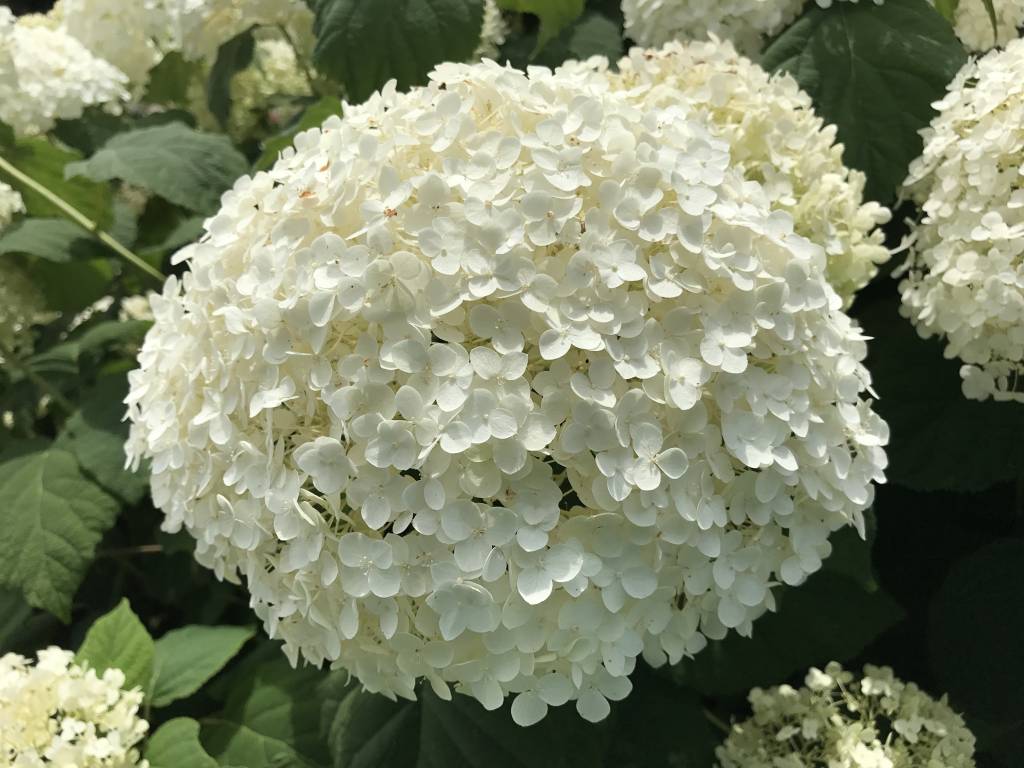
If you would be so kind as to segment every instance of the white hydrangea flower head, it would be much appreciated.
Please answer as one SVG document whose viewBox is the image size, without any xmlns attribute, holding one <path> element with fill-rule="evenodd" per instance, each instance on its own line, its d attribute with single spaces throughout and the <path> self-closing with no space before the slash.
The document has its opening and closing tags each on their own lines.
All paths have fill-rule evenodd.
<svg viewBox="0 0 1024 768">
<path fill-rule="evenodd" d="M 173 16 L 176 20 L 181 52 L 186 59 L 214 62 L 220 46 L 252 26 L 284 27 L 303 54 L 313 50 L 313 13 L 304 0 L 166 0 L 174 6 Z"/>
<path fill-rule="evenodd" d="M 969 398 L 1024 401 L 1024 210 L 1024 190 L 1020 189 L 1024 156 L 1024 41 L 1014 40 L 1005 48 L 968 63 L 950 83 L 946 96 L 937 104 L 938 114 L 924 132 L 924 154 L 912 163 L 906 183 L 910 194 L 922 204 L 922 214 L 900 286 L 904 311 L 924 337 L 942 336 L 946 344 L 945 356 L 962 360 L 963 393 Z"/>
<path fill-rule="evenodd" d="M 57 20 L 61 29 L 76 39 L 95 55 L 115 66 L 128 77 L 136 94 L 140 93 L 148 80 L 150 70 L 162 59 L 165 52 L 173 47 L 172 20 L 168 6 L 163 0 L 139 0 L 127 3 L 122 0 L 60 0 L 49 15 Z"/>
<path fill-rule="evenodd" d="M 246 580 L 253 607 L 290 656 L 347 668 L 371 691 L 411 698 L 421 677 L 443 697 L 454 687 L 494 709 L 512 694 L 514 720 L 528 725 L 569 700 L 587 720 L 600 720 L 630 689 L 629 675 L 641 653 L 653 664 L 679 661 L 732 629 L 748 635 L 757 617 L 774 606 L 773 585 L 801 583 L 830 554 L 829 533 L 862 519 L 885 466 L 886 426 L 861 396 L 869 385 L 865 341 L 826 278 L 824 249 L 793 232 L 792 218 L 729 162 L 729 147 L 686 102 L 644 106 L 613 84 L 603 65 L 523 72 L 487 61 L 439 66 L 427 85 L 399 95 L 394 86 L 299 136 L 271 170 L 238 180 L 200 241 L 176 256 L 190 268 L 151 300 L 156 320 L 130 376 L 128 460 L 151 459 L 152 493 L 170 531 L 185 527 L 197 540 L 196 558 L 223 578 Z"/>
<path fill-rule="evenodd" d="M 985 52 L 997 46 L 1005 45 L 1019 36 L 1018 29 L 1024 25 L 1024 0 L 995 0 L 994 5 L 996 15 L 998 35 L 994 35 L 991 20 L 983 0 L 960 0 L 956 11 L 954 28 L 957 35 L 967 48 L 974 52 Z"/>
<path fill-rule="evenodd" d="M 758 65 L 738 54 L 730 42 L 713 39 L 703 42 L 671 43 L 658 50 L 633 49 L 618 65 L 619 81 L 641 104 L 665 107 L 682 98 L 693 110 L 706 114 L 716 136 L 729 144 L 731 162 L 750 180 L 759 182 L 774 207 L 792 214 L 796 233 L 824 246 L 828 261 L 828 278 L 848 306 L 890 255 L 880 225 L 888 221 L 891 213 L 883 206 L 863 199 L 865 174 L 845 167 L 842 158 L 843 146 L 836 143 L 836 126 L 826 124 L 814 111 L 812 101 L 789 74 L 769 75 Z"/>
<path fill-rule="evenodd" d="M 59 119 L 77 119 L 89 106 L 101 106 L 118 113 L 122 102 L 128 99 L 127 76 L 108 62 L 95 56 L 77 40 L 60 28 L 52 28 L 43 18 L 22 17 L 16 21 L 8 7 L 0 7 L 0 121 L 7 123 L 18 135 L 33 135 L 49 131 Z"/>
<path fill-rule="evenodd" d="M 38 652 L 36 661 L 10 652 L 0 658 L 0 757 L 7 766 L 73 766 L 77 768 L 146 768 L 149 763 L 141 758 L 137 747 L 149 726 L 138 714 L 144 696 L 139 688 L 126 692 L 124 672 L 110 668 L 100 676 L 92 669 L 84 668 L 74 662 L 74 654 L 54 646 Z"/>
<path fill-rule="evenodd" d="M 732 41 L 740 51 L 749 54 L 758 52 L 763 45 L 764 38 L 780 31 L 797 17 L 803 8 L 804 0 L 622 0 L 626 35 L 643 47 L 659 47 L 672 40 L 703 40 L 711 34 Z"/>
<path fill-rule="evenodd" d="M 747 721 L 733 726 L 727 739 L 716 753 L 721 768 L 810 768 L 827 765 L 831 768 L 974 768 L 975 738 L 965 725 L 963 719 L 951 709 L 944 698 L 936 701 L 913 684 L 896 679 L 891 668 L 866 665 L 860 679 L 833 662 L 823 671 L 813 667 L 799 690 L 785 684 L 768 690 L 754 688 L 748 696 L 754 713 Z"/>
<path fill-rule="evenodd" d="M 499 48 L 505 43 L 508 32 L 508 28 L 501 11 L 496 0 L 484 0 L 484 11 L 480 42 L 471 59 L 471 63 L 482 58 L 488 58 L 497 59 L 499 55 Z"/>
</svg>

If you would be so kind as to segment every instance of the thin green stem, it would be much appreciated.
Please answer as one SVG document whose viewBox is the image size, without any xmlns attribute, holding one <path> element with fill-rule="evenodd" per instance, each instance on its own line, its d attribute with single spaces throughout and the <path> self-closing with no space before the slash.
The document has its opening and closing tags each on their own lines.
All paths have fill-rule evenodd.
<svg viewBox="0 0 1024 768">
<path fill-rule="evenodd" d="M 317 91 L 315 78 L 293 38 L 286 28 L 283 24 L 278 24 L 278 28 L 285 40 L 293 50 L 296 61 L 306 80 L 311 93 L 315 95 Z"/>
<path fill-rule="evenodd" d="M 67 218 L 80 226 L 134 266 L 159 282 L 163 283 L 164 275 L 158 270 L 128 249 L 81 212 L 50 189 L 29 176 L 0 156 L 0 169 L 42 196 L 60 210 Z"/>
<path fill-rule="evenodd" d="M 725 734 L 727 735 L 731 732 L 731 728 L 725 722 L 707 708 L 703 707 L 703 712 L 707 720 Z"/>
</svg>

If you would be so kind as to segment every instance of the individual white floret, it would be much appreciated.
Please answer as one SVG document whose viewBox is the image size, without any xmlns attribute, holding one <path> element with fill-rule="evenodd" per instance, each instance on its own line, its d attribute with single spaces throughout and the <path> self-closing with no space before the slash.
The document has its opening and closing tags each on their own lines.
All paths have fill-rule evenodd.
<svg viewBox="0 0 1024 768">
<path fill-rule="evenodd" d="M 74 662 L 74 654 L 56 647 L 38 651 L 36 661 L 10 652 L 0 658 L 0 758 L 8 766 L 73 766 L 77 768 L 146 768 L 149 763 L 141 758 L 137 747 L 145 735 L 149 725 L 138 715 L 144 694 L 138 689 L 124 691 L 125 677 L 121 670 L 110 668 L 101 675 Z"/>
<path fill-rule="evenodd" d="M 812 668 L 799 690 L 785 684 L 768 690 L 754 688 L 748 697 L 754 711 L 750 719 L 733 726 L 724 744 L 716 750 L 720 768 L 808 768 L 825 765 L 834 768 L 974 768 L 975 739 L 960 716 L 949 707 L 945 698 L 934 700 L 915 685 L 897 680 L 890 668 L 867 665 L 860 679 L 833 662 L 823 670 Z"/>
<path fill-rule="evenodd" d="M 964 395 L 973 399 L 1024 400 L 1024 242 L 1024 190 L 1020 189 L 1024 156 L 1024 41 L 1014 40 L 1002 51 L 993 51 L 976 62 L 969 62 L 950 84 L 946 96 L 937 104 L 938 114 L 924 133 L 924 154 L 912 163 L 906 183 L 911 195 L 922 204 L 922 215 L 900 287 L 904 311 L 924 337 L 940 336 L 946 341 L 946 356 L 963 360 Z"/>
<path fill-rule="evenodd" d="M 369 690 L 410 698 L 422 677 L 443 697 L 454 687 L 493 708 L 512 695 L 515 720 L 529 725 L 552 707 L 574 700 L 581 716 L 598 721 L 630 690 L 629 675 L 641 653 L 654 664 L 679 660 L 733 629 L 748 635 L 757 617 L 774 606 L 773 586 L 800 583 L 829 556 L 829 533 L 851 523 L 859 526 L 884 471 L 887 428 L 861 396 L 869 385 L 863 337 L 827 280 L 825 250 L 794 232 L 790 214 L 773 208 L 764 188 L 730 164 L 729 146 L 686 100 L 647 106 L 612 81 L 605 64 L 524 73 L 487 62 L 438 67 L 427 86 L 399 95 L 394 86 L 299 136 L 270 171 L 238 180 L 200 242 L 177 255 L 190 268 L 152 299 L 155 320 L 131 377 L 129 460 L 151 459 L 153 497 L 170 531 L 185 527 L 197 540 L 196 557 L 223 578 L 245 580 L 255 611 L 291 657 L 348 668 Z"/>
</svg>

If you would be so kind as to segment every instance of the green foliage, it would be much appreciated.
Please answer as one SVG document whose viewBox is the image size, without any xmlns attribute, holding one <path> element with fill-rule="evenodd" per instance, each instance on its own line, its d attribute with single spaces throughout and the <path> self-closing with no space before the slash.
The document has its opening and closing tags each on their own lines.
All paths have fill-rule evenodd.
<svg viewBox="0 0 1024 768">
<path fill-rule="evenodd" d="M 754 686 L 768 686 L 787 679 L 812 665 L 823 665 L 832 660 L 843 662 L 855 657 L 871 642 L 902 618 L 901 608 L 882 591 L 869 592 L 853 580 L 835 573 L 824 572 L 811 577 L 806 584 L 787 590 L 780 595 L 778 613 L 765 615 L 757 621 L 751 639 L 732 633 L 720 641 L 714 641 L 691 661 L 684 661 L 678 668 L 679 679 L 704 694 L 715 696 L 744 694 Z"/>
<path fill-rule="evenodd" d="M 890 425 L 892 439 L 888 451 L 890 466 L 887 474 L 892 481 L 920 491 L 946 490 L 977 491 L 1019 476 L 1024 462 L 1024 443 L 1019 439 L 1024 430 L 1024 409 L 1013 403 L 968 400 L 962 395 L 958 361 L 945 359 L 939 340 L 922 340 L 908 321 L 898 315 L 898 299 L 893 291 L 885 300 L 876 302 L 859 315 L 866 332 L 871 338 L 868 363 L 879 398 L 877 409 Z"/>
<path fill-rule="evenodd" d="M 532 14 L 538 17 L 540 22 L 540 30 L 534 53 L 538 52 L 551 40 L 578 18 L 584 12 L 585 0 L 499 0 L 499 6 L 506 10 Z"/>
<path fill-rule="evenodd" d="M 47 446 L 44 441 L 19 442 L 0 456 L 0 526 L 4 532 L 0 539 L 0 586 L 11 586 L 20 589 L 30 605 L 48 610 L 66 622 L 70 619 L 72 598 L 92 557 L 102 533 L 112 525 L 118 510 L 117 502 L 85 477 L 71 453 Z"/>
<path fill-rule="evenodd" d="M 0 155 L 20 171 L 46 187 L 102 228 L 112 221 L 112 194 L 108 185 L 81 178 L 66 178 L 65 167 L 81 159 L 81 155 L 71 150 L 61 148 L 45 138 L 22 139 L 13 144 L 0 148 Z M 20 192 L 29 215 L 39 217 L 59 217 L 64 215 L 60 209 L 38 192 L 0 169 L 0 181 L 4 181 Z"/>
<path fill-rule="evenodd" d="M 154 661 L 154 641 L 132 609 L 127 599 L 122 599 L 114 610 L 99 619 L 92 625 L 76 655 L 76 661 L 93 669 L 100 675 L 110 668 L 120 669 L 125 674 L 125 689 L 141 688 L 148 696 L 151 690 Z"/>
<path fill-rule="evenodd" d="M 59 263 L 75 260 L 84 261 L 100 259 L 112 255 L 108 248 L 85 232 L 81 227 L 63 218 L 25 218 L 6 229 L 0 237 L 0 254 L 26 254 Z"/>
<path fill-rule="evenodd" d="M 770 71 L 787 70 L 812 97 L 817 112 L 829 123 L 837 124 L 839 141 L 845 145 L 844 162 L 867 173 L 867 196 L 886 203 L 893 199 L 911 161 L 921 153 L 922 141 L 918 133 L 934 116 L 933 102 L 942 97 L 945 87 L 965 61 L 967 56 L 948 23 L 924 0 L 890 0 L 883 5 L 842 2 L 827 10 L 813 6 L 766 49 L 761 64 Z"/>
<path fill-rule="evenodd" d="M 483 0 L 317 0 L 315 30 L 317 38 L 312 60 L 318 71 L 338 81 L 344 88 L 347 98 L 354 103 L 361 102 L 391 79 L 396 79 L 400 90 L 425 82 L 427 73 L 436 65 L 446 61 L 463 61 L 469 59 L 479 42 L 483 18 Z"/>
<path fill-rule="evenodd" d="M 199 723 L 191 718 L 179 717 L 164 723 L 149 739 L 144 755 L 152 768 L 218 768 L 217 762 L 206 753 L 199 740 Z"/>
<path fill-rule="evenodd" d="M 313 693 L 322 676 L 315 668 L 307 667 L 293 670 L 281 654 L 273 660 L 260 665 L 246 675 L 235 677 L 223 711 L 203 720 L 202 741 L 207 750 L 222 765 L 236 765 L 248 768 L 269 768 L 283 766 L 298 768 L 314 768 L 327 764 L 328 754 L 319 733 L 322 701 Z"/>
<path fill-rule="evenodd" d="M 223 127 L 227 125 L 231 103 L 231 81 L 236 73 L 243 70 L 252 63 L 255 45 L 252 29 L 248 29 L 223 44 L 218 51 L 217 57 L 208 77 L 207 90 L 207 105 L 210 111 Z"/>
<path fill-rule="evenodd" d="M 935 7 L 944 18 L 951 23 L 954 23 L 955 16 L 960 0 L 936 0 Z"/>
<path fill-rule="evenodd" d="M 192 695 L 225 666 L 254 634 L 254 630 L 248 627 L 226 626 L 186 626 L 169 632 L 156 641 L 156 657 L 152 695 L 152 705 L 160 707 Z"/>
<path fill-rule="evenodd" d="M 200 132 L 179 123 L 171 124 L 139 129 L 117 134 L 87 160 L 69 164 L 65 172 L 72 176 L 85 176 L 96 181 L 119 179 L 134 185 L 190 210 L 209 213 L 216 209 L 221 194 L 249 169 L 244 157 L 225 136 Z"/>
</svg>

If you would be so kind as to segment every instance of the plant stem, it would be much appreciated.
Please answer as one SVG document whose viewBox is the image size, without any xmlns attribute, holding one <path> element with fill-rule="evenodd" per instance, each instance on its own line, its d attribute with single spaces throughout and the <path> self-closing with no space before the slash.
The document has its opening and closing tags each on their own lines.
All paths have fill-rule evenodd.
<svg viewBox="0 0 1024 768">
<path fill-rule="evenodd" d="M 97 557 L 114 557 L 153 554 L 159 554 L 163 552 L 163 546 L 159 544 L 147 544 L 128 547 L 114 548 L 97 551 Z"/>
<path fill-rule="evenodd" d="M 140 257 L 128 249 L 81 212 L 50 189 L 26 174 L 0 156 L 0 169 L 42 196 L 61 211 L 69 219 L 83 228 L 131 264 L 159 282 L 163 283 L 164 275 Z"/>
<path fill-rule="evenodd" d="M 309 87 L 311 94 L 316 95 L 317 91 L 315 79 L 309 67 L 303 57 L 294 40 L 283 23 L 279 24 L 278 28 L 282 35 L 293 51 L 295 56 L 296 61 Z"/>
<path fill-rule="evenodd" d="M 725 734 L 727 735 L 731 732 L 731 728 L 721 719 L 707 708 L 703 707 L 703 712 L 707 720 Z"/>
<path fill-rule="evenodd" d="M 68 415 L 74 414 L 76 408 L 69 400 L 45 379 L 32 370 L 29 365 L 16 357 L 12 350 L 4 349 L 5 355 L 0 357 L 5 363 L 9 364 L 24 376 L 31 383 L 47 395 Z"/>
</svg>

